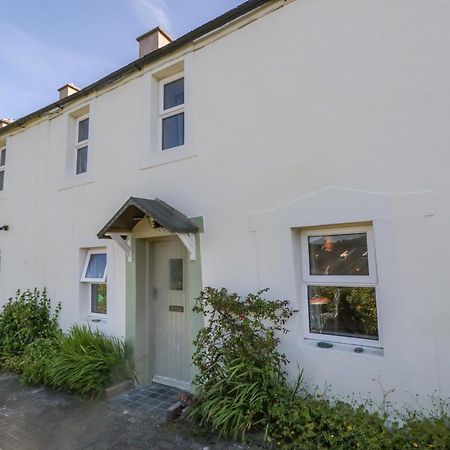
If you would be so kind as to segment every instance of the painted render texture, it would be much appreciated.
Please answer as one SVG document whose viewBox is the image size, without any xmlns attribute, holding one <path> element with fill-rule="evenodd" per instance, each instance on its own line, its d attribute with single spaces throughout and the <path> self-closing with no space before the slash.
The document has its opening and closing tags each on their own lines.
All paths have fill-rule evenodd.
<svg viewBox="0 0 450 450">
<path fill-rule="evenodd" d="M 4 192 L 0 193 L 0 225 L 9 224 L 9 232 L 0 232 L 0 295 L 3 302 L 19 288 L 47 287 L 53 301 L 62 301 L 61 326 L 87 321 L 87 293 L 79 280 L 86 248 L 108 246 L 108 322 L 102 326 L 107 332 L 136 339 L 139 310 L 139 239 L 134 239 L 135 260 L 128 264 L 122 250 L 110 240 L 99 241 L 95 235 L 129 197 L 160 198 L 190 217 L 203 217 L 205 231 L 198 234 L 197 280 L 189 295 L 191 303 L 202 286 L 225 287 L 243 294 L 268 287 L 272 298 L 288 298 L 299 312 L 289 323 L 290 333 L 282 338 L 282 349 L 288 353 L 292 379 L 301 367 L 310 386 L 329 387 L 333 395 L 380 399 L 385 391 L 396 389 L 390 399 L 415 405 L 415 393 L 426 407 L 428 395 L 450 397 L 450 348 L 449 268 L 450 180 L 448 176 L 450 136 L 450 96 L 449 79 L 450 5 L 447 1 L 405 0 L 351 0 L 335 1 L 297 0 L 289 2 L 274 1 L 255 13 L 256 21 L 246 18 L 114 84 L 6 136 L 7 160 Z M 352 346 L 336 345 L 331 349 L 321 349 L 305 338 L 305 311 L 301 288 L 299 228 L 352 223 L 373 223 L 376 251 L 378 316 L 382 349 L 356 354 Z M 183 69 L 185 80 L 185 146 L 160 153 L 157 143 L 158 79 Z M 65 173 L 73 141 L 69 134 L 76 115 L 87 112 L 90 118 L 89 173 L 77 179 Z M 201 326 L 197 319 L 192 334 Z"/>
</svg>

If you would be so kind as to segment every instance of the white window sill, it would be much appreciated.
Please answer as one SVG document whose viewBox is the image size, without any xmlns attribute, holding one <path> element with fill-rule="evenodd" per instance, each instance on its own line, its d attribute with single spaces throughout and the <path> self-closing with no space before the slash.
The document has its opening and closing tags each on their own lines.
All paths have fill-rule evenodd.
<svg viewBox="0 0 450 450">
<path fill-rule="evenodd" d="M 193 151 L 192 147 L 187 145 L 182 145 L 184 146 L 175 147 L 171 149 L 163 150 L 149 154 L 148 157 L 144 158 L 141 160 L 139 169 L 142 170 L 183 160 L 196 157 L 197 153 Z"/>
<path fill-rule="evenodd" d="M 73 176 L 69 177 L 59 183 L 58 190 L 58 191 L 62 191 L 70 189 L 89 184 L 94 183 L 95 181 L 92 175 L 86 174 L 79 174 L 81 175 Z"/>
<path fill-rule="evenodd" d="M 87 319 L 89 323 L 98 324 L 106 324 L 107 322 L 107 317 L 106 315 L 94 314 L 89 314 Z"/>
<path fill-rule="evenodd" d="M 335 351 L 354 354 L 356 356 L 375 356 L 380 357 L 384 356 L 384 349 L 381 347 L 366 346 L 358 344 L 339 343 L 330 341 L 327 340 L 325 335 L 323 339 L 316 339 L 304 338 L 302 343 L 300 345 L 301 347 L 315 350 L 324 352 L 331 351 Z M 322 343 L 330 344 L 332 346 L 327 348 L 322 348 L 317 344 Z"/>
</svg>

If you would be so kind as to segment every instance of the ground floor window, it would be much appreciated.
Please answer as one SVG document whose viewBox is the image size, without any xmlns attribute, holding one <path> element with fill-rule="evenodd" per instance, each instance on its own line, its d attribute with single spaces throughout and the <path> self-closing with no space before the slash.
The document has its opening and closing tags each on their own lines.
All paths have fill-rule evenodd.
<svg viewBox="0 0 450 450">
<path fill-rule="evenodd" d="M 107 256 L 106 249 L 90 249 L 87 252 L 80 282 L 89 284 L 90 300 L 90 313 L 105 315 L 107 314 Z"/>
<path fill-rule="evenodd" d="M 303 231 L 301 237 L 302 271 L 302 282 L 307 325 L 307 337 L 349 343 L 375 345 L 379 342 L 377 296 L 377 279 L 373 233 L 371 225 L 358 227 L 320 228 Z"/>
<path fill-rule="evenodd" d="M 107 287 L 106 283 L 102 284 L 91 284 L 91 313 L 98 314 L 107 314 Z"/>
</svg>

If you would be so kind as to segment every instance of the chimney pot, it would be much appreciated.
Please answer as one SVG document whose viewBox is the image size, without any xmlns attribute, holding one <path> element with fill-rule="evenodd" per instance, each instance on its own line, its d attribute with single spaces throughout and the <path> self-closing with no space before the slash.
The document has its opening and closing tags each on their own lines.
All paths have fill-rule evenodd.
<svg viewBox="0 0 450 450">
<path fill-rule="evenodd" d="M 65 85 L 58 89 L 59 93 L 59 99 L 61 100 L 79 91 L 81 89 L 72 83 L 69 83 Z"/>
<path fill-rule="evenodd" d="M 155 28 L 138 37 L 137 40 L 139 44 L 139 59 L 146 55 L 153 52 L 166 45 L 172 42 L 173 40 L 168 33 L 159 26 Z"/>
<path fill-rule="evenodd" d="M 0 128 L 6 127 L 7 126 L 13 122 L 13 120 L 11 119 L 4 118 L 0 118 Z"/>
</svg>

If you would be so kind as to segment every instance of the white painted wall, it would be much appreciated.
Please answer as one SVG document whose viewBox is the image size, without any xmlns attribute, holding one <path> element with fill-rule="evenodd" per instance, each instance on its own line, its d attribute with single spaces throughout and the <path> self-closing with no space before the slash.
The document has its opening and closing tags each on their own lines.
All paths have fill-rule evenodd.
<svg viewBox="0 0 450 450">
<path fill-rule="evenodd" d="M 289 298 L 297 309 L 302 305 L 299 292 L 298 243 L 292 228 L 372 220 L 375 233 L 383 354 L 355 354 L 350 347 L 322 350 L 304 340 L 303 309 L 290 323 L 291 332 L 282 343 L 291 360 L 293 377 L 299 364 L 311 386 L 331 385 L 334 393 L 342 396 L 361 393 L 380 400 L 383 389 L 396 388 L 393 399 L 414 402 L 414 394 L 450 396 L 450 324 L 448 261 L 450 244 L 446 236 L 450 221 L 449 195 L 450 95 L 449 80 L 450 4 L 447 0 L 340 0 L 298 0 L 216 41 L 184 56 L 186 88 L 186 149 L 170 150 L 170 156 L 155 154 L 151 106 L 156 102 L 152 76 L 147 69 L 119 87 L 89 99 L 91 123 L 89 184 L 71 186 L 60 177 L 67 146 L 67 111 L 9 137 L 5 191 L 0 197 L 0 222 L 10 225 L 10 231 L 0 233 L 2 300 L 19 288 L 47 286 L 53 299 L 64 302 L 60 321 L 64 327 L 85 318 L 80 310 L 80 248 L 99 245 L 95 234 L 130 196 L 158 197 L 190 216 L 204 215 L 205 229 L 201 242 L 204 285 L 223 286 L 244 293 L 270 286 L 272 296 Z M 125 325 L 125 261 L 119 249 L 109 242 L 109 307 L 108 330 L 123 337 Z"/>
</svg>

